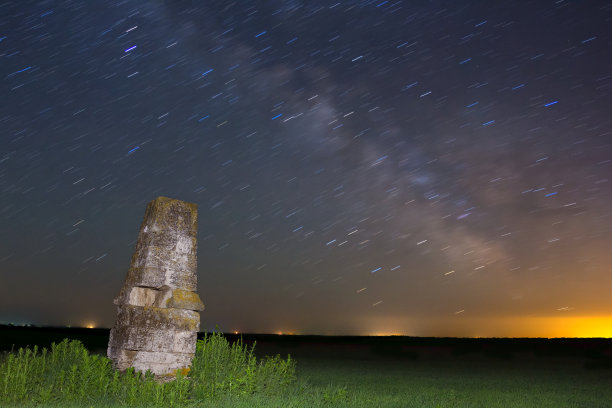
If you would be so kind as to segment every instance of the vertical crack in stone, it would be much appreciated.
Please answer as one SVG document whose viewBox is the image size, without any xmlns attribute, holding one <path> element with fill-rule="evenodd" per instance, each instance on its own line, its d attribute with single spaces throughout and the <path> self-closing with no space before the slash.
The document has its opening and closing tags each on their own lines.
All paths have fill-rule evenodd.
<svg viewBox="0 0 612 408">
<path fill-rule="evenodd" d="M 119 294 L 113 301 L 117 306 L 117 316 L 115 324 L 111 330 L 107 354 L 117 369 L 122 370 L 132 367 L 141 372 L 149 370 L 156 375 L 170 375 L 189 366 L 195 352 L 196 338 L 200 321 L 199 312 L 205 308 L 196 292 L 197 276 L 197 208 L 196 204 L 159 196 L 148 204 L 128 273 Z"/>
</svg>

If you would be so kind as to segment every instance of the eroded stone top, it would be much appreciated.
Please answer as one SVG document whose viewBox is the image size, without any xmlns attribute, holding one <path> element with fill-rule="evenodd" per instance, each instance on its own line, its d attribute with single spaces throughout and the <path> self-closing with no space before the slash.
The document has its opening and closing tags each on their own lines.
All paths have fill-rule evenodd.
<svg viewBox="0 0 612 408">
<path fill-rule="evenodd" d="M 161 196 L 155 199 L 148 204 L 141 230 L 151 228 L 155 231 L 169 231 L 176 230 L 195 238 L 197 234 L 197 204 Z"/>
</svg>

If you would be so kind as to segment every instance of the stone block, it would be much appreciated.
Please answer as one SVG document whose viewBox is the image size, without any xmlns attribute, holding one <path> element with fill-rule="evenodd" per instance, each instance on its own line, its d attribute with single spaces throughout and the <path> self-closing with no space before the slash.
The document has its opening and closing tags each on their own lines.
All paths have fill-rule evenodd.
<svg viewBox="0 0 612 408">
<path fill-rule="evenodd" d="M 169 350 L 174 353 L 194 353 L 197 334 L 191 331 L 163 330 L 164 331 L 135 327 L 125 326 L 116 328 L 112 339 L 109 339 L 109 347 L 115 349 L 135 350 L 155 352 L 165 352 Z"/>
<path fill-rule="evenodd" d="M 176 288 L 192 291 L 196 289 L 197 281 L 196 271 L 197 267 L 196 257 L 196 253 L 176 253 L 171 256 L 164 256 L 164 253 L 169 251 L 161 247 L 151 247 L 141 251 L 141 255 L 139 259 L 133 262 L 131 267 L 127 274 L 125 282 L 132 286 L 139 286 L 157 288 L 166 285 Z"/>
<path fill-rule="evenodd" d="M 188 290 L 178 289 L 173 289 L 165 285 L 159 289 L 136 286 L 129 288 L 125 288 L 115 300 L 115 304 L 120 305 L 129 305 L 147 307 L 183 309 L 187 310 L 200 311 L 204 310 L 204 306 L 197 293 Z"/>
<path fill-rule="evenodd" d="M 155 352 L 136 350 L 114 349 L 107 354 L 114 356 L 114 365 L 116 369 L 125 370 L 132 366 L 136 371 L 145 372 L 150 369 L 156 375 L 167 375 L 178 369 L 189 367 L 193 358 L 193 354 L 189 353 L 179 353 Z"/>
<path fill-rule="evenodd" d="M 168 330 L 172 329 L 190 331 L 199 331 L 200 316 L 197 311 L 181 309 L 153 307 L 145 307 L 130 305 L 119 305 L 115 326 L 119 327 L 128 326 L 145 327 L 160 330 Z"/>
</svg>

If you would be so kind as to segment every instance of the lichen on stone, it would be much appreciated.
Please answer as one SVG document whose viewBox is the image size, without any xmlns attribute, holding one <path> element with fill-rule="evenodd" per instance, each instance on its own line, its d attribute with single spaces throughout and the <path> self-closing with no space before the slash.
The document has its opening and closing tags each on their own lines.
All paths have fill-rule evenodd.
<svg viewBox="0 0 612 408">
<path fill-rule="evenodd" d="M 204 310 L 204 306 L 199 297 L 197 293 L 180 289 L 173 289 L 171 297 L 167 298 L 166 305 L 169 308 L 173 308 L 190 310 L 199 311 Z"/>
</svg>

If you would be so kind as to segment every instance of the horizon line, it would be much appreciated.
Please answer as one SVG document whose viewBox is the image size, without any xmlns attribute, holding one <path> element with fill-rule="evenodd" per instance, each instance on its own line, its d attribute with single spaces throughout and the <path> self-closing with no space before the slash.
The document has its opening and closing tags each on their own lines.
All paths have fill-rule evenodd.
<svg viewBox="0 0 612 408">
<path fill-rule="evenodd" d="M 510 337 L 506 336 L 423 336 L 398 333 L 364 334 L 331 334 L 309 333 L 281 332 L 250 332 L 213 330 L 211 331 L 197 331 L 198 335 L 218 332 L 224 335 L 237 336 L 266 336 L 289 337 L 350 337 L 373 338 L 396 338 L 433 339 L 531 339 L 535 340 L 570 339 L 595 339 L 612 340 L 612 337 L 593 336 L 589 337 L 578 337 L 556 336 L 551 337 L 537 336 L 514 336 Z M 74 326 L 70 325 L 56 325 L 16 324 L 12 324 L 0 323 L 0 327 L 23 328 L 54 329 L 104 330 L 111 330 L 111 328 L 103 327 Z"/>
</svg>

